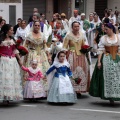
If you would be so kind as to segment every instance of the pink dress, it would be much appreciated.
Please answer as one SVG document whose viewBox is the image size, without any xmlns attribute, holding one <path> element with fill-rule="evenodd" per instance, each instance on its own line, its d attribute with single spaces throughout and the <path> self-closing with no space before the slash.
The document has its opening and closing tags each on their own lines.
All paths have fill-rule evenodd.
<svg viewBox="0 0 120 120">
<path fill-rule="evenodd" d="M 46 97 L 46 93 L 44 89 L 42 78 L 43 78 L 43 74 L 41 72 L 39 68 L 34 69 L 31 67 L 27 68 L 23 66 L 22 65 L 22 70 L 26 71 L 28 74 L 27 80 L 25 84 L 24 91 L 24 98 L 37 98 Z"/>
</svg>

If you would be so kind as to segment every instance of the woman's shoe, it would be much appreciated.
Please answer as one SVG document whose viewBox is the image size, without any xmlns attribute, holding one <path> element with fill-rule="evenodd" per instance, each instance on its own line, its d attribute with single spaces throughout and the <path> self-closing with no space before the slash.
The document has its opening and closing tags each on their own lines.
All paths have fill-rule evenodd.
<svg viewBox="0 0 120 120">
<path fill-rule="evenodd" d="M 114 105 L 114 101 L 112 100 L 110 100 L 110 105 Z"/>
<path fill-rule="evenodd" d="M 3 104 L 6 105 L 10 104 L 9 103 L 9 101 L 7 100 L 3 100 Z"/>
</svg>

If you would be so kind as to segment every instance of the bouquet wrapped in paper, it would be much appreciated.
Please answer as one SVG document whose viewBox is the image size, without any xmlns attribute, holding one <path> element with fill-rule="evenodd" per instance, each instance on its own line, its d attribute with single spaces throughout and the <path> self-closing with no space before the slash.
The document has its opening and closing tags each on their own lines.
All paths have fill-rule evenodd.
<svg viewBox="0 0 120 120">
<path fill-rule="evenodd" d="M 80 84 L 82 79 L 80 78 L 74 78 L 76 79 L 72 79 L 74 80 L 76 84 Z"/>
<path fill-rule="evenodd" d="M 25 47 L 21 46 L 21 44 L 23 40 L 22 39 L 18 39 L 16 42 L 16 48 L 18 49 L 20 56 L 24 56 L 29 53 L 28 52 L 28 51 Z"/>
<path fill-rule="evenodd" d="M 89 53 L 91 50 L 93 48 L 88 45 L 83 45 L 81 48 L 80 52 L 86 56 L 89 66 L 91 64 L 90 61 L 89 57 Z"/>
<path fill-rule="evenodd" d="M 24 47 L 22 46 L 18 46 L 17 48 L 19 52 L 20 56 L 26 56 L 24 55 L 28 54 L 28 50 Z"/>
</svg>

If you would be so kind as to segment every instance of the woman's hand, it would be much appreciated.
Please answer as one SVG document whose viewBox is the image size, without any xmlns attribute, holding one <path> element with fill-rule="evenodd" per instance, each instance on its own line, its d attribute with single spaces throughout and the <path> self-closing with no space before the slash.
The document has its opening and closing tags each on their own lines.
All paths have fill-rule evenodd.
<svg viewBox="0 0 120 120">
<path fill-rule="evenodd" d="M 46 40 L 44 40 L 43 43 L 46 44 Z"/>
<path fill-rule="evenodd" d="M 47 81 L 47 79 L 45 75 L 43 78 L 44 81 Z"/>
<path fill-rule="evenodd" d="M 16 54 L 16 57 L 20 66 L 21 68 L 22 66 L 23 65 L 19 54 Z"/>
<path fill-rule="evenodd" d="M 98 62 L 98 69 L 101 69 L 101 62 Z"/>
</svg>

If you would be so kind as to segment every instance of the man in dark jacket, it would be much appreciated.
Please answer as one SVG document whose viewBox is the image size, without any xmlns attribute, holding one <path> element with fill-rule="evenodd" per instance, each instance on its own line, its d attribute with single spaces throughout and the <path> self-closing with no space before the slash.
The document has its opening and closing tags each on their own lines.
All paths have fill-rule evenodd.
<svg viewBox="0 0 120 120">
<path fill-rule="evenodd" d="M 28 24 L 33 21 L 33 15 L 32 15 L 29 17 Z M 36 8 L 33 9 L 33 14 L 36 13 L 38 13 L 38 9 Z"/>
<path fill-rule="evenodd" d="M 14 32 L 14 34 L 16 34 L 17 28 L 21 26 L 21 23 L 22 19 L 20 18 L 18 18 L 17 23 L 17 25 L 15 25 L 13 30 Z"/>
</svg>

